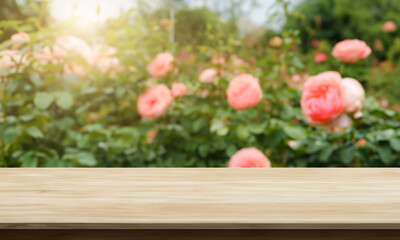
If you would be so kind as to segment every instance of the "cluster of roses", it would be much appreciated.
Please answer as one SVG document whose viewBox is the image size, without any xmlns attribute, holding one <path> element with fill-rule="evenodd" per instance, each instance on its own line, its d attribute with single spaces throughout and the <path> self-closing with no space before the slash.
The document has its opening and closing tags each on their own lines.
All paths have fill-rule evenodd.
<svg viewBox="0 0 400 240">
<path fill-rule="evenodd" d="M 302 89 L 301 108 L 306 122 L 312 125 L 317 125 L 336 133 L 342 131 L 352 125 L 353 121 L 349 114 L 352 114 L 354 118 L 358 118 L 362 117 L 362 110 L 365 97 L 365 93 L 363 87 L 356 79 L 350 78 L 344 78 L 337 72 L 331 71 L 327 71 L 314 76 L 308 77 Z M 165 113 L 174 97 L 180 97 L 186 94 L 186 86 L 181 83 L 173 83 L 171 92 L 165 84 L 160 84 L 149 89 L 139 97 L 138 104 L 138 111 L 141 116 L 148 119 L 154 119 Z M 241 73 L 232 78 L 226 91 L 227 101 L 230 106 L 236 110 L 244 110 L 255 106 L 261 101 L 263 94 L 258 79 L 250 74 L 245 73 Z M 333 49 L 332 54 L 338 61 L 353 63 L 365 58 L 371 54 L 371 50 L 365 42 L 355 39 L 351 40 L 345 40 L 337 43 Z M 245 148 L 240 150 L 232 156 L 229 162 L 229 167 L 271 167 L 269 159 L 262 152 L 255 148 Z M 169 72 L 173 71 L 173 56 L 168 53 L 160 53 L 155 58 L 147 67 L 148 71 L 155 79 L 165 75 Z M 204 82 L 213 82 L 219 73 L 216 69 L 211 68 L 203 71 L 199 77 L 199 81 Z"/>
<path fill-rule="evenodd" d="M 184 96 L 187 90 L 186 86 L 182 83 L 173 82 L 171 90 L 164 84 L 159 84 L 150 88 L 140 95 L 137 104 L 138 113 L 144 118 L 149 119 L 154 119 L 166 112 L 170 104 L 174 98 Z M 257 78 L 250 74 L 244 73 L 240 73 L 232 78 L 226 91 L 227 100 L 229 105 L 236 110 L 242 110 L 256 106 L 261 100 L 263 96 L 262 90 Z M 229 163 L 229 167 L 270 167 L 271 165 L 267 157 L 258 149 L 253 147 L 241 149 L 233 155 Z M 166 75 L 170 72 L 174 71 L 173 63 L 174 59 L 170 53 L 159 53 L 147 66 L 148 71 L 155 79 Z M 199 78 L 199 82 L 211 82 L 215 81 L 219 74 L 217 70 L 213 68 L 209 68 L 200 73 Z M 224 64 L 225 58 L 215 58 L 211 61 L 216 64 Z M 244 65 L 243 61 L 233 55 L 233 62 L 239 65 Z"/>
<path fill-rule="evenodd" d="M 173 98 L 181 97 L 186 94 L 187 88 L 183 83 L 173 82 L 171 90 L 164 84 L 159 84 L 150 88 L 145 92 L 139 96 L 137 104 L 138 113 L 144 118 L 149 119 L 153 119 L 157 118 L 166 112 Z M 250 74 L 243 73 L 234 77 L 230 82 L 226 92 L 229 105 L 236 110 L 242 110 L 253 107 L 261 101 L 263 94 L 258 79 Z M 174 70 L 173 62 L 174 58 L 169 52 L 157 54 L 155 58 L 147 65 L 148 72 L 156 79 L 166 75 Z M 218 76 L 218 70 L 211 68 L 205 70 L 200 74 L 199 79 L 200 82 L 213 82 Z"/>
<path fill-rule="evenodd" d="M 350 78 L 342 78 L 339 72 L 328 71 L 314 76 L 308 77 L 303 87 L 302 92 L 301 107 L 305 120 L 311 125 L 321 125 L 326 129 L 336 133 L 342 131 L 352 125 L 353 121 L 349 114 L 353 114 L 354 119 L 362 116 L 362 110 L 365 97 L 365 93 L 363 87 L 356 79 Z M 332 51 L 332 55 L 339 61 L 343 62 L 352 63 L 356 62 L 367 57 L 371 54 L 371 49 L 364 41 L 354 39 L 350 40 L 345 40 L 340 42 L 335 45 Z"/>
<path fill-rule="evenodd" d="M 29 64 L 28 59 L 37 60 L 35 61 L 41 65 L 52 64 L 62 64 L 64 69 L 64 74 L 69 74 L 73 73 L 80 76 L 84 76 L 88 74 L 90 69 L 98 69 L 103 73 L 122 71 L 123 68 L 119 60 L 115 55 L 117 53 L 117 49 L 113 47 L 103 46 L 97 45 L 92 48 L 83 40 L 77 37 L 68 35 L 58 37 L 54 45 L 50 47 L 49 46 L 33 51 L 29 50 L 23 55 L 20 54 L 21 47 L 31 41 L 30 35 L 24 32 L 13 34 L 10 40 L 14 42 L 11 50 L 5 50 L 0 52 L 0 68 L 9 70 L 9 73 L 14 73 L 18 71 L 22 71 L 25 65 Z M 78 55 L 82 57 L 90 68 L 87 67 L 73 61 L 65 61 L 69 55 Z M 41 69 L 39 66 L 37 69 Z"/>
<path fill-rule="evenodd" d="M 338 72 L 328 71 L 307 78 L 302 90 L 301 107 L 305 120 L 311 125 L 319 125 L 333 132 L 339 132 L 352 125 L 352 118 L 348 115 L 352 113 L 354 118 L 360 118 L 365 96 L 364 89 L 358 81 L 352 78 L 343 78 Z M 58 63 L 64 59 L 70 54 L 76 54 L 81 56 L 87 61 L 88 65 L 99 69 L 104 73 L 117 70 L 123 68 L 115 56 L 117 49 L 109 47 L 105 49 L 99 47 L 91 48 L 85 41 L 73 36 L 62 36 L 56 39 L 56 44 L 51 47 L 46 47 L 32 54 L 41 64 Z M 173 99 L 184 96 L 188 88 L 182 83 L 174 82 L 170 90 L 165 84 L 159 84 L 148 89 L 139 96 L 137 103 L 138 112 L 144 119 L 155 119 L 166 112 Z M 263 93 L 257 78 L 250 74 L 238 72 L 236 76 L 231 79 L 226 90 L 227 102 L 234 110 L 243 110 L 256 106 L 262 99 Z M 372 50 L 362 41 L 354 39 L 341 41 L 333 48 L 332 55 L 339 61 L 352 63 L 369 56 Z M 262 152 L 255 148 L 243 148 L 232 156 L 229 163 L 229 167 L 271 167 L 270 161 Z M 174 67 L 174 56 L 167 52 L 158 54 L 147 66 L 147 70 L 155 80 L 174 71 L 178 71 Z M 8 59 L 3 57 L 0 63 L 1 68 L 13 69 L 18 50 L 23 44 L 30 41 L 29 35 L 25 33 L 20 33 L 12 36 L 11 40 L 16 41 L 12 50 L 3 51 L 0 55 L 5 55 L 13 56 Z M 64 62 L 64 73 L 74 73 L 82 76 L 87 74 L 87 69 L 83 66 L 73 62 Z M 220 73 L 215 69 L 211 68 L 205 70 L 199 75 L 199 82 L 214 82 Z M 233 58 L 235 64 L 243 64 L 240 58 Z M 222 64 L 220 59 L 214 59 L 218 64 Z"/>
</svg>

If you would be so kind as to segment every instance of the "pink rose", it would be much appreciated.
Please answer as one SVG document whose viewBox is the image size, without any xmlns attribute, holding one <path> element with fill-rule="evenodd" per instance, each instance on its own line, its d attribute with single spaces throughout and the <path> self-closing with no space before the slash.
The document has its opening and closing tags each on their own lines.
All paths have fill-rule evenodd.
<svg viewBox="0 0 400 240">
<path fill-rule="evenodd" d="M 116 57 L 106 57 L 99 59 L 96 63 L 96 68 L 98 68 L 102 73 L 106 73 L 112 71 L 118 71 L 122 70 L 122 66 L 119 59 Z"/>
<path fill-rule="evenodd" d="M 297 83 L 301 81 L 302 81 L 302 77 L 298 74 L 296 74 L 291 77 L 291 82 Z"/>
<path fill-rule="evenodd" d="M 200 73 L 199 80 L 201 82 L 213 82 L 217 79 L 218 71 L 212 68 L 209 68 L 204 70 Z"/>
<path fill-rule="evenodd" d="M 315 55 L 314 61 L 317 63 L 321 63 L 326 61 L 327 59 L 327 55 L 324 53 L 317 53 L 319 54 Z"/>
<path fill-rule="evenodd" d="M 34 53 L 34 58 L 38 60 L 43 64 L 47 64 L 49 61 L 53 60 L 52 51 L 50 48 L 50 47 L 47 46 L 37 52 Z"/>
<path fill-rule="evenodd" d="M 203 89 L 205 90 L 198 90 L 196 94 L 198 94 L 196 95 L 202 98 L 205 98 L 209 96 L 210 95 L 210 91 L 207 89 Z"/>
<path fill-rule="evenodd" d="M 340 81 L 344 98 L 344 111 L 348 113 L 361 113 L 365 99 L 365 92 L 363 87 L 356 79 L 350 78 L 345 78 Z M 357 116 L 362 116 L 362 114 L 357 114 Z"/>
<path fill-rule="evenodd" d="M 382 32 L 383 32 L 389 33 L 396 32 L 397 28 L 396 24 L 394 22 L 390 20 L 391 21 L 387 21 L 383 24 L 382 28 Z"/>
<path fill-rule="evenodd" d="M 338 133 L 343 131 L 349 127 L 350 127 L 353 125 L 353 121 L 347 114 L 343 114 L 328 124 L 322 127 L 325 129 L 334 133 Z"/>
<path fill-rule="evenodd" d="M 329 71 L 310 77 L 306 80 L 302 94 L 301 103 L 302 112 L 307 122 L 313 125 L 322 125 L 331 121 L 340 115 L 344 108 L 342 88 L 340 83 L 341 79 L 341 75 L 337 72 Z"/>
<path fill-rule="evenodd" d="M 64 65 L 64 74 L 75 74 L 82 77 L 86 75 L 88 73 L 86 69 L 81 65 L 77 64 L 73 62 L 72 62 Z"/>
<path fill-rule="evenodd" d="M 356 39 L 348 39 L 340 42 L 335 45 L 332 51 L 332 54 L 338 61 L 345 62 L 353 63 L 366 58 L 370 55 L 372 51 L 370 47 L 363 41 Z"/>
<path fill-rule="evenodd" d="M 90 65 L 98 69 L 103 73 L 106 73 L 111 72 L 111 74 L 113 74 L 117 71 L 122 71 L 123 67 L 118 58 L 114 56 L 117 52 L 118 51 L 117 49 L 113 47 L 109 47 L 95 46 L 93 53 L 92 63 L 91 61 Z"/>
<path fill-rule="evenodd" d="M 14 61 L 16 56 L 17 56 L 17 51 L 15 50 L 4 50 L 0 52 L 0 69 L 2 70 L 4 69 L 13 70 L 17 67 Z"/>
<path fill-rule="evenodd" d="M 297 74 L 293 75 L 290 79 L 289 77 L 287 81 L 288 86 L 296 89 L 300 91 L 304 90 L 303 89 L 304 83 L 306 78 L 307 80 L 308 76 L 309 75 L 305 75 L 296 73 Z"/>
<path fill-rule="evenodd" d="M 246 67 L 250 67 L 250 64 L 244 60 L 240 58 L 235 54 L 234 54 L 230 56 L 231 65 L 234 67 L 241 68 Z M 237 69 L 234 69 L 239 72 L 241 72 Z"/>
<path fill-rule="evenodd" d="M 262 98 L 263 94 L 260 86 L 258 80 L 253 76 L 249 74 L 240 74 L 231 80 L 227 89 L 226 93 L 228 100 L 229 105 L 236 110 L 241 110 L 249 108 L 254 106 L 258 104 Z"/>
<path fill-rule="evenodd" d="M 261 151 L 256 148 L 252 147 L 248 148 L 244 148 L 236 152 L 230 159 L 229 164 L 229 168 L 270 168 L 271 164 L 269 160 Z"/>
<path fill-rule="evenodd" d="M 382 99 L 379 101 L 381 106 L 385 108 L 388 108 L 389 106 L 390 105 L 388 100 L 386 99 Z"/>
<path fill-rule="evenodd" d="M 212 57 L 211 62 L 212 64 L 219 65 L 223 65 L 227 62 L 226 61 L 224 57 Z"/>
<path fill-rule="evenodd" d="M 160 77 L 164 76 L 168 73 L 172 71 L 173 71 L 173 63 L 174 59 L 173 55 L 167 52 L 163 53 L 161 53 L 157 54 L 155 58 L 147 65 L 147 69 L 150 74 L 151 74 L 153 78 L 157 79 Z"/>
<path fill-rule="evenodd" d="M 182 97 L 186 94 L 187 88 L 183 83 L 179 83 L 175 82 L 172 85 L 172 90 L 171 88 L 172 96 L 175 97 Z"/>
<path fill-rule="evenodd" d="M 82 56 L 88 63 L 92 63 L 94 55 L 92 50 L 86 42 L 78 37 L 68 35 L 66 36 L 62 36 L 58 38 L 57 37 L 56 44 L 53 48 L 53 56 L 56 58 L 62 58 L 66 57 L 68 53 L 69 53 Z"/>
<path fill-rule="evenodd" d="M 18 41 L 29 42 L 30 40 L 30 35 L 25 32 L 21 32 L 14 34 L 11 36 L 11 40 L 14 41 Z M 17 43 L 13 44 L 12 48 L 15 49 L 21 48 L 20 47 L 24 44 L 22 43 Z"/>
<path fill-rule="evenodd" d="M 149 89 L 144 93 L 140 95 L 138 101 L 137 106 L 139 114 L 144 118 L 149 119 L 154 119 L 158 117 L 164 113 L 168 108 L 173 99 L 171 93 L 171 92 L 165 84 L 160 84 L 156 86 Z"/>
<path fill-rule="evenodd" d="M 23 68 L 25 64 L 26 66 L 27 61 L 26 57 L 20 54 L 19 54 L 17 50 L 2 50 L 4 51 L 0 51 L 0 70 L 7 69 L 10 73 L 14 73 L 18 71 L 17 70 L 21 71 Z M 18 70 L 17 67 L 18 64 L 20 64 L 20 68 Z"/>
</svg>

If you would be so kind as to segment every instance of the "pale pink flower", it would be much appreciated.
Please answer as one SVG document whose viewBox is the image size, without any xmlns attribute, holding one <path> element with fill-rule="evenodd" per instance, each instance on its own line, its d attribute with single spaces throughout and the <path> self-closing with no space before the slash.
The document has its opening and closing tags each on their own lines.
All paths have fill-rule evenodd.
<svg viewBox="0 0 400 240">
<path fill-rule="evenodd" d="M 236 152 L 230 159 L 229 164 L 229 168 L 270 168 L 271 164 L 269 160 L 261 151 L 256 148 L 252 147 L 248 148 L 244 148 Z"/>
<path fill-rule="evenodd" d="M 225 58 L 221 56 L 222 57 L 212 57 L 211 59 L 211 63 L 217 65 L 224 65 L 226 63 L 226 59 Z"/>
<path fill-rule="evenodd" d="M 388 20 L 390 21 L 386 21 L 383 25 L 382 28 L 382 32 L 390 33 L 395 32 L 396 32 L 397 28 L 396 23 L 395 25 L 394 21 Z"/>
<path fill-rule="evenodd" d="M 187 88 L 185 85 L 186 84 L 174 82 L 172 85 L 172 90 L 171 88 L 172 96 L 176 98 L 177 97 L 182 97 L 186 94 Z"/>
<path fill-rule="evenodd" d="M 163 53 L 161 53 L 157 54 L 155 58 L 147 65 L 147 69 L 150 74 L 153 78 L 158 79 L 158 78 L 166 75 L 170 72 L 174 70 L 173 64 L 174 58 L 172 54 L 167 52 Z"/>
<path fill-rule="evenodd" d="M 263 95 L 260 85 L 257 78 L 256 78 L 250 74 L 240 74 L 232 79 L 230 82 L 226 93 L 228 100 L 229 105 L 236 110 L 241 110 L 253 107 L 258 104 L 261 100 Z"/>
<path fill-rule="evenodd" d="M 289 140 L 288 143 L 288 145 L 291 149 L 296 150 L 299 146 L 299 142 L 295 140 Z"/>
<path fill-rule="evenodd" d="M 25 43 L 30 41 L 31 40 L 29 34 L 25 32 L 18 32 L 20 33 L 16 33 L 11 36 L 11 40 L 14 41 L 21 41 Z M 22 43 L 16 43 L 11 47 L 14 49 L 18 49 L 24 44 Z"/>
<path fill-rule="evenodd" d="M 218 76 L 218 72 L 217 70 L 212 68 L 209 68 L 204 70 L 200 73 L 199 80 L 201 82 L 206 82 L 210 83 L 215 81 L 216 80 Z"/>
<path fill-rule="evenodd" d="M 332 51 L 332 54 L 338 61 L 345 62 L 353 63 L 366 58 L 370 55 L 372 51 L 370 47 L 363 41 L 356 39 L 348 39 L 340 42 L 335 45 Z"/>
<path fill-rule="evenodd" d="M 89 72 L 81 65 L 77 64 L 73 62 L 69 62 L 71 63 L 66 63 L 64 66 L 64 74 L 75 74 L 82 77 L 86 75 Z"/>
<path fill-rule="evenodd" d="M 105 58 L 98 59 L 98 60 L 96 63 L 96 68 L 97 68 L 103 73 L 111 72 L 114 73 L 114 71 L 120 71 L 122 70 L 122 66 L 120 60 L 116 57 L 103 57 Z"/>
<path fill-rule="evenodd" d="M 325 129 L 334 133 L 338 133 L 341 132 L 350 127 L 353 125 L 353 121 L 351 117 L 350 118 L 347 114 L 343 114 L 341 115 L 332 121 L 328 124 L 322 127 Z"/>
<path fill-rule="evenodd" d="M 324 53 L 318 53 L 317 55 L 316 53 L 314 60 L 316 63 L 320 63 L 325 62 L 328 58 L 326 54 Z"/>
<path fill-rule="evenodd" d="M 144 93 L 140 95 L 137 104 L 138 112 L 143 118 L 150 119 L 154 119 L 160 116 L 165 112 L 166 112 L 169 106 L 173 99 L 171 92 L 165 84 L 160 84 L 156 86 L 149 89 Z"/>
<path fill-rule="evenodd" d="M 57 38 L 55 46 L 53 46 L 53 57 L 58 58 L 64 58 L 69 54 L 79 55 L 83 57 L 89 64 L 92 63 L 94 55 L 92 50 L 87 43 L 83 40 L 75 36 L 69 35 L 65 36 L 62 36 Z"/>
<path fill-rule="evenodd" d="M 19 54 L 17 50 L 2 50 L 4 51 L 0 51 L 0 69 L 4 69 L 8 70 L 9 73 L 13 73 L 17 72 L 17 70 L 21 71 L 27 62 L 26 57 L 20 54 Z M 18 66 L 21 68 L 17 69 Z"/>
<path fill-rule="evenodd" d="M 300 91 L 304 90 L 303 89 L 304 83 L 305 81 L 308 77 L 308 75 L 307 75 L 296 73 L 290 78 L 288 78 L 287 85 Z"/>
<path fill-rule="evenodd" d="M 342 89 L 344 100 L 344 111 L 348 113 L 361 113 L 365 99 L 365 92 L 363 87 L 356 79 L 350 78 L 345 78 L 340 81 L 340 82 Z M 360 117 L 360 114 L 355 115 Z"/>
</svg>

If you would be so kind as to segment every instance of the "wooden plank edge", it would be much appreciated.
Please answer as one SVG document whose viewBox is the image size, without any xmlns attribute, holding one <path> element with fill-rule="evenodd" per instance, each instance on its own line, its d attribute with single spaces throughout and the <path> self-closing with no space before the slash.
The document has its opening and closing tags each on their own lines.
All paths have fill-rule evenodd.
<svg viewBox="0 0 400 240">
<path fill-rule="evenodd" d="M 366 230 L 370 229 L 383 230 L 400 230 L 400 223 L 60 223 L 0 223 L 0 229 L 59 229 L 57 230 L 66 229 L 104 229 L 127 230 L 136 230 L 157 229 L 161 230 L 172 229 L 190 230 L 203 229 L 235 229 L 272 230 L 319 230 L 340 229 L 347 230 Z"/>
</svg>

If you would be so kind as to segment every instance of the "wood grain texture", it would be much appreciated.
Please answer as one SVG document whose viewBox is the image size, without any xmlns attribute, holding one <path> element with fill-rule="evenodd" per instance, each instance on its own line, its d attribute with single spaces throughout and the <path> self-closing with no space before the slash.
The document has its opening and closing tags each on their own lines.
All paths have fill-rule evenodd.
<svg viewBox="0 0 400 240">
<path fill-rule="evenodd" d="M 143 169 L 139 168 L 77 169 L 23 169 L 0 169 L 0 228 L 7 229 L 191 229 L 400 229 L 400 169 L 311 169 Z"/>
</svg>

